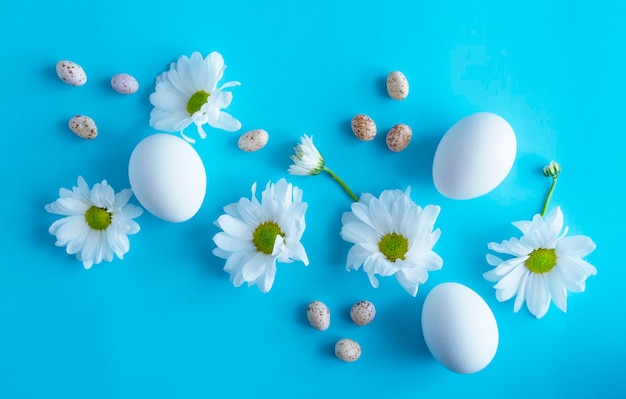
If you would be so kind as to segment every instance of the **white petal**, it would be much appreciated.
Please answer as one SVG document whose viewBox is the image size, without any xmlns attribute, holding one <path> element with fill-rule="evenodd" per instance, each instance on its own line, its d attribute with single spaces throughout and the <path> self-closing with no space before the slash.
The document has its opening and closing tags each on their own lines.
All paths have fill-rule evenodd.
<svg viewBox="0 0 626 399">
<path fill-rule="evenodd" d="M 415 235 L 420 228 L 421 213 L 418 206 L 416 206 L 406 210 L 405 211 L 401 218 L 399 215 L 394 218 L 394 222 L 398 218 L 400 219 L 398 225 L 397 223 L 398 228 L 397 232 L 406 236 L 411 236 Z"/>
<path fill-rule="evenodd" d="M 54 202 L 52 204 L 48 204 L 45 209 L 49 212 L 55 214 L 66 216 L 79 215 L 84 215 L 87 210 L 93 204 L 86 198 L 64 197 L 58 199 Z"/>
<path fill-rule="evenodd" d="M 520 286 L 522 278 L 527 272 L 526 267 L 522 265 L 518 265 L 513 268 L 509 273 L 502 277 L 494 287 L 497 290 L 496 295 L 498 300 L 502 302 L 511 298 L 519 291 Z"/>
<path fill-rule="evenodd" d="M 581 277 L 581 278 L 585 279 L 592 275 L 596 275 L 597 271 L 595 267 L 589 263 L 584 260 L 577 258 L 566 256 L 561 256 L 559 259 L 557 256 L 557 265 L 562 262 L 566 262 L 571 265 L 570 267 L 575 269 Z"/>
<path fill-rule="evenodd" d="M 245 281 L 250 282 L 255 280 L 265 271 L 265 267 L 267 255 L 260 253 L 258 253 L 242 265 L 241 270 L 242 276 Z"/>
<path fill-rule="evenodd" d="M 236 119 L 226 112 L 220 111 L 217 120 L 207 122 L 213 127 L 220 129 L 231 132 L 238 131 L 241 127 L 241 123 Z"/>
<path fill-rule="evenodd" d="M 271 262 L 271 264 L 268 259 L 265 269 L 265 273 L 257 280 L 257 284 L 259 288 L 262 293 L 266 293 L 270 291 L 273 285 L 275 279 L 276 271 L 276 267 L 275 263 Z"/>
<path fill-rule="evenodd" d="M 187 105 L 189 98 L 182 93 L 172 88 L 171 90 L 161 90 L 151 94 L 149 98 L 150 101 L 153 106 L 169 113 L 177 113 L 182 111 L 187 112 Z"/>
<path fill-rule="evenodd" d="M 360 222 L 349 222 L 344 224 L 340 232 L 341 237 L 346 241 L 356 244 L 367 243 L 378 243 L 381 237 L 372 227 L 364 223 Z"/>
<path fill-rule="evenodd" d="M 418 259 L 419 267 L 428 271 L 435 271 L 441 269 L 443 265 L 443 260 L 438 254 L 430 250 L 426 252 L 419 255 Z"/>
<path fill-rule="evenodd" d="M 410 295 L 414 297 L 417 295 L 418 289 L 419 284 L 417 282 L 411 281 L 403 271 L 404 270 L 401 270 L 396 273 L 396 278 L 398 282 Z"/>
<path fill-rule="evenodd" d="M 213 240 L 217 246 L 226 251 L 230 252 L 234 252 L 246 249 L 250 247 L 251 240 L 238 239 L 230 236 L 223 232 L 218 232 L 213 238 Z"/>
<path fill-rule="evenodd" d="M 230 92 L 223 92 L 216 90 L 211 96 L 208 101 L 207 105 L 219 109 L 224 109 L 228 107 L 231 103 L 234 95 Z"/>
<path fill-rule="evenodd" d="M 379 200 L 372 200 L 370 203 L 370 208 L 369 212 L 373 226 L 379 234 L 384 235 L 393 232 L 393 225 L 391 217 L 388 211 Z"/>
<path fill-rule="evenodd" d="M 272 253 L 271 255 L 275 257 L 278 256 L 281 260 L 283 262 L 289 262 L 289 258 L 286 256 L 279 256 L 285 254 L 285 242 L 284 238 L 280 235 L 276 235 L 275 237 L 275 241 L 273 247 Z"/>
<path fill-rule="evenodd" d="M 512 258 L 505 261 L 501 263 L 494 269 L 484 274 L 485 278 L 490 281 L 498 281 L 501 277 L 506 275 L 514 269 L 520 265 L 524 264 L 528 257 L 528 256 L 520 258 Z"/>
<path fill-rule="evenodd" d="M 199 52 L 193 52 L 190 58 L 189 65 L 194 84 L 194 88 L 201 89 L 209 93 L 210 87 L 210 82 L 209 75 L 206 70 L 206 65 L 202 56 Z"/>
<path fill-rule="evenodd" d="M 560 239 L 555 249 L 556 251 L 557 257 L 565 255 L 572 257 L 577 257 L 582 258 L 588 255 L 595 250 L 596 246 L 594 242 L 589 237 L 582 235 L 578 235 L 574 236 L 564 237 Z"/>
<path fill-rule="evenodd" d="M 66 252 L 69 254 L 77 254 L 81 253 L 83 246 L 91 231 L 91 229 L 84 222 L 80 227 L 72 232 L 73 236 L 72 236 L 64 243 L 57 241 L 56 245 L 61 246 L 66 245 Z"/>
<path fill-rule="evenodd" d="M 488 249 L 498 253 L 509 254 L 515 257 L 522 257 L 527 255 L 531 253 L 535 248 L 529 246 L 525 243 L 516 238 L 513 238 L 509 240 L 505 240 L 500 243 L 492 242 L 488 244 Z"/>
<path fill-rule="evenodd" d="M 80 253 L 83 261 L 90 261 L 95 264 L 99 263 L 96 259 L 100 237 L 100 232 L 91 229 L 85 240 L 82 249 Z"/>
<path fill-rule="evenodd" d="M 519 229 L 523 234 L 524 235 L 526 235 L 528 232 L 531 225 L 531 222 L 529 221 L 523 220 L 525 221 L 517 221 L 512 223 L 512 225 Z"/>
<path fill-rule="evenodd" d="M 217 224 L 228 236 L 242 240 L 252 240 L 253 230 L 251 226 L 245 223 L 240 219 L 238 219 L 226 214 L 219 216 Z"/>
<path fill-rule="evenodd" d="M 303 262 L 305 266 L 309 266 L 309 262 L 304 246 L 298 241 L 287 241 L 287 248 L 289 255 L 291 259 Z"/>
<path fill-rule="evenodd" d="M 204 61 L 207 63 L 208 69 L 210 71 L 209 76 L 210 91 L 214 91 L 217 86 L 217 83 L 222 79 L 223 73 L 226 67 L 224 63 L 224 60 L 221 54 L 217 52 L 211 52 Z"/>
<path fill-rule="evenodd" d="M 183 92 L 188 93 L 194 93 L 200 89 L 197 85 L 194 79 L 191 67 L 190 59 L 185 56 L 179 57 L 176 70 L 179 80 L 177 83 L 184 88 Z"/>
<path fill-rule="evenodd" d="M 374 289 L 379 287 L 379 282 L 374 273 L 367 273 L 370 283 Z"/>
<path fill-rule="evenodd" d="M 554 248 L 558 235 L 553 232 L 545 222 L 543 218 L 537 213 L 533 218 L 528 233 L 521 238 L 521 241 L 534 249 L 539 248 Z"/>
<path fill-rule="evenodd" d="M 497 266 L 504 261 L 500 258 L 491 254 L 487 254 L 486 257 L 487 263 L 492 266 Z"/>
<path fill-rule="evenodd" d="M 221 86 L 219 88 L 220 91 L 227 88 L 235 87 L 241 85 L 241 83 L 237 81 L 230 81 L 225 83 Z"/>
<path fill-rule="evenodd" d="M 245 263 L 257 254 L 257 252 L 250 248 L 250 249 L 233 253 L 223 252 L 217 250 L 220 248 L 215 248 L 213 252 L 216 256 L 227 259 L 225 264 L 223 270 L 234 275 L 237 273 L 241 274 L 240 270 Z"/>
<path fill-rule="evenodd" d="M 358 202 L 352 203 L 351 208 L 352 213 L 357 219 L 361 221 L 365 224 L 371 226 L 374 228 L 370 217 L 369 206 L 360 201 Z"/>
<path fill-rule="evenodd" d="M 427 205 L 421 213 L 420 218 L 420 223 L 424 226 L 429 230 L 433 228 L 441 209 L 439 206 L 433 205 Z"/>
<path fill-rule="evenodd" d="M 255 228 L 262 223 L 266 221 L 266 218 L 260 205 L 255 199 L 253 193 L 252 202 L 246 198 L 241 198 L 238 204 L 237 209 L 241 217 L 245 223 Z"/>
<path fill-rule="evenodd" d="M 564 218 L 561 208 L 557 206 L 557 207 L 551 210 L 544 218 L 546 224 L 554 234 L 556 236 L 558 236 L 563 228 Z"/>
<path fill-rule="evenodd" d="M 547 313 L 551 300 L 549 291 L 547 286 L 547 282 L 544 275 L 532 273 L 531 272 L 527 280 L 526 297 L 526 301 L 529 311 L 538 318 L 542 318 Z"/>
<path fill-rule="evenodd" d="M 119 218 L 128 222 L 132 222 L 129 220 L 140 216 L 143 214 L 143 209 L 139 207 L 132 204 L 126 204 L 121 210 L 114 214 L 114 218 Z"/>
<path fill-rule="evenodd" d="M 122 259 L 124 254 L 128 252 L 130 248 L 130 244 L 129 240 L 127 236 L 124 232 L 119 230 L 114 223 L 106 230 L 106 236 L 107 242 L 111 249 L 118 257 L 118 258 Z"/>
<path fill-rule="evenodd" d="M 550 273 L 547 277 L 548 286 L 551 297 L 557 307 L 564 312 L 566 312 L 567 306 L 567 291 L 565 285 L 561 283 L 560 279 L 560 275 L 556 273 Z"/>
<path fill-rule="evenodd" d="M 550 272 L 558 275 L 560 281 L 566 288 L 568 290 L 572 292 L 583 292 L 585 289 L 585 282 L 586 276 L 582 270 L 574 263 L 565 258 L 559 258 L 555 267 Z"/>
<path fill-rule="evenodd" d="M 531 273 L 527 270 L 521 278 L 519 283 L 519 287 L 514 303 L 514 312 L 518 312 L 521 308 L 526 299 L 526 292 L 527 282 L 529 277 Z"/>
<path fill-rule="evenodd" d="M 156 108 L 151 111 L 149 124 L 154 128 L 166 132 L 177 132 L 186 128 L 192 123 L 192 118 L 188 113 L 184 112 L 169 113 Z"/>
<path fill-rule="evenodd" d="M 346 267 L 348 271 L 351 269 L 358 270 L 368 257 L 372 255 L 372 252 L 368 250 L 361 245 L 356 244 L 352 246 L 348 252 L 347 258 Z"/>
</svg>

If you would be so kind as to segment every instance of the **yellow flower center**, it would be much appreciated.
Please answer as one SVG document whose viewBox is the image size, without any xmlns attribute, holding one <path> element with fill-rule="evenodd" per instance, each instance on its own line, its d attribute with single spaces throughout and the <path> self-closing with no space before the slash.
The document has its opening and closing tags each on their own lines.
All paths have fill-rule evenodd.
<svg viewBox="0 0 626 399">
<path fill-rule="evenodd" d="M 91 229 L 100 231 L 105 230 L 111 224 L 112 220 L 112 214 L 105 209 L 94 206 L 91 206 L 85 214 L 85 218 L 88 225 Z"/>
<path fill-rule="evenodd" d="M 261 224 L 254 230 L 253 235 L 253 243 L 257 250 L 262 253 L 269 255 L 271 255 L 273 251 L 276 238 L 279 235 L 284 238 L 284 234 L 276 222 L 269 221 Z"/>
<path fill-rule="evenodd" d="M 187 110 L 190 115 L 194 115 L 193 114 L 201 109 L 202 105 L 208 102 L 207 101 L 210 96 L 211 95 L 203 90 L 199 90 L 192 95 L 189 99 L 187 105 Z"/>
<path fill-rule="evenodd" d="M 529 256 L 525 263 L 526 267 L 532 272 L 538 274 L 546 273 L 550 271 L 556 264 L 557 258 L 554 249 L 537 248 Z"/>
<path fill-rule="evenodd" d="M 408 239 L 400 234 L 394 233 L 391 233 L 384 235 L 378 244 L 379 251 L 391 262 L 394 262 L 398 259 L 405 260 L 405 256 L 408 250 L 409 244 Z"/>
</svg>

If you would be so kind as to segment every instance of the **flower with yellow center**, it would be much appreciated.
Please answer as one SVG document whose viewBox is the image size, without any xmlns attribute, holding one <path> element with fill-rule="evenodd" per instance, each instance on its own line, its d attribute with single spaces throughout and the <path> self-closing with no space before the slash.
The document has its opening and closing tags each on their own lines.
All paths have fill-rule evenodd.
<svg viewBox="0 0 626 399">
<path fill-rule="evenodd" d="M 256 197 L 256 182 L 252 187 L 252 199 L 242 198 L 237 202 L 228 205 L 223 209 L 226 213 L 217 218 L 216 225 L 222 230 L 212 238 L 217 246 L 212 254 L 227 260 L 223 269 L 230 274 L 232 283 L 237 287 L 247 282 L 249 286 L 256 284 L 263 293 L 267 293 L 272 287 L 276 272 L 276 262 L 290 263 L 294 261 L 302 261 L 307 267 L 309 259 L 300 241 L 306 226 L 304 218 L 308 203 L 302 202 L 302 191 L 297 187 L 291 185 L 283 178 L 276 183 L 268 183 L 261 195 L 261 202 Z"/>
<path fill-rule="evenodd" d="M 552 162 L 543 169 L 544 175 L 553 179 L 541 213 L 534 215 L 531 221 L 519 221 L 512 224 L 522 232 L 522 238 L 514 238 L 497 243 L 493 242 L 488 244 L 488 248 L 495 252 L 512 256 L 505 260 L 491 254 L 487 254 L 487 262 L 495 268 L 483 274 L 486 280 L 494 282 L 498 301 L 506 301 L 515 296 L 514 311 L 519 311 L 525 302 L 530 312 L 537 318 L 542 318 L 548 311 L 552 300 L 561 311 L 566 312 L 567 304 L 567 292 L 581 292 L 585 290 L 585 282 L 588 277 L 597 273 L 596 268 L 583 259 L 595 249 L 595 243 L 585 235 L 567 236 L 568 228 L 563 228 L 564 216 L 559 206 L 546 214 L 547 207 L 561 169 L 559 164 Z"/>
<path fill-rule="evenodd" d="M 404 192 L 397 190 L 386 190 L 377 198 L 370 194 L 363 194 L 359 200 L 351 205 L 351 211 L 343 214 L 342 221 L 341 237 L 354 245 L 349 250 L 347 260 L 347 270 L 357 270 L 362 266 L 369 278 L 371 285 L 377 288 L 379 283 L 375 275 L 386 276 L 394 275 L 402 287 L 412 296 L 417 295 L 418 287 L 428 279 L 428 271 L 439 270 L 443 264 L 442 258 L 432 250 L 440 235 L 440 229 L 432 231 L 440 210 L 440 206 L 428 205 L 422 209 L 410 199 L 410 188 Z"/>
<path fill-rule="evenodd" d="M 60 197 L 54 202 L 45 206 L 45 211 L 65 217 L 54 222 L 49 229 L 50 234 L 55 235 L 57 240 L 55 245 L 66 247 L 67 254 L 75 254 L 77 259 L 83 262 L 84 268 L 89 269 L 94 264 L 100 263 L 104 260 L 110 262 L 115 255 L 120 259 L 128 252 L 130 245 L 127 235 L 138 233 L 140 226 L 132 219 L 142 215 L 143 209 L 127 203 L 133 193 L 130 189 L 126 189 L 116 194 L 106 180 L 96 184 L 90 189 L 85 180 L 79 175 L 78 185 L 71 190 L 60 188 Z"/>
<path fill-rule="evenodd" d="M 195 141 L 183 134 L 183 130 L 192 123 L 196 125 L 200 138 L 204 139 L 206 134 L 202 126 L 207 124 L 215 128 L 231 131 L 238 131 L 241 127 L 241 123 L 223 110 L 229 106 L 232 100 L 232 93 L 223 89 L 238 86 L 239 82 L 231 81 L 217 87 L 226 67 L 222 55 L 216 52 L 212 52 L 205 58 L 198 52 L 194 52 L 191 57 L 181 56 L 176 63 L 172 63 L 169 70 L 158 76 L 156 80 L 155 92 L 150 95 L 150 101 L 154 107 L 150 115 L 150 125 L 156 129 L 168 132 L 180 132 L 183 137 L 190 142 Z"/>
</svg>

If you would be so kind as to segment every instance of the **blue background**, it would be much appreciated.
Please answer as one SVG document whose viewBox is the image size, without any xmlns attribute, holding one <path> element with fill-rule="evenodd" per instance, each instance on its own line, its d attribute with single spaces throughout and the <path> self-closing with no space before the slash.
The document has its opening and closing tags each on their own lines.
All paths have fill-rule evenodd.
<svg viewBox="0 0 626 399">
<path fill-rule="evenodd" d="M 313 2 L 177 1 L 48 2 L 27 0 L 0 4 L 3 143 L 0 148 L 2 173 L 2 265 L 0 269 L 0 396 L 4 398 L 241 397 L 591 397 L 624 397 L 625 357 L 624 287 L 626 268 L 618 250 L 623 246 L 625 180 L 623 170 L 626 59 L 624 52 L 626 2 L 527 1 L 520 4 L 498 1 L 317 1 Z M 208 129 L 208 137 L 194 145 L 206 165 L 209 184 L 206 200 L 196 217 L 182 224 L 166 223 L 145 212 L 126 258 L 88 269 L 56 246 L 47 229 L 57 216 L 44 212 L 44 205 L 57 199 L 59 187 L 71 187 L 82 174 L 90 185 L 106 178 L 117 191 L 128 187 L 127 162 L 133 147 L 153 131 L 148 124 L 154 78 L 180 56 L 221 51 L 228 66 L 224 79 L 241 81 L 228 111 L 243 122 L 243 131 L 261 127 L 271 133 L 268 145 L 256 154 L 237 150 L 238 134 Z M 382 278 L 380 288 L 372 289 L 364 273 L 344 271 L 348 244 L 339 238 L 341 213 L 349 209 L 350 200 L 328 176 L 299 177 L 286 175 L 292 148 L 303 133 L 311 134 L 329 164 L 357 193 L 412 186 L 412 198 L 420 205 L 439 204 L 442 235 L 434 250 L 444 258 L 444 268 L 431 274 L 414 299 L 391 278 Z M 547 316 L 538 321 L 524 308 L 515 315 L 512 301 L 498 303 L 491 283 L 484 280 L 486 245 L 518 234 L 509 222 L 527 219 L 540 210 L 549 182 L 539 171 L 552 158 L 564 166 L 551 206 L 562 206 L 571 234 L 588 234 L 598 245 L 588 259 L 599 271 L 587 280 L 586 293 L 569 295 L 567 315 L 552 306 Z M 304 239 L 311 265 L 281 264 L 272 290 L 265 296 L 256 288 L 233 288 L 220 260 L 212 255 L 214 222 L 226 204 L 248 195 L 253 181 L 263 185 L 283 177 L 302 188 L 309 207 Z M 438 139 L 460 118 L 482 110 L 505 116 L 516 132 L 519 150 L 512 171 L 496 191 L 470 201 L 447 200 L 434 189 L 430 172 Z M 446 280 L 467 284 L 487 301 L 497 318 L 501 340 L 494 362 L 476 375 L 458 375 L 444 368 L 428 353 L 420 329 L 421 306 L 428 291 Z M 65 86 L 55 75 L 55 63 L 65 58 L 83 65 L 90 79 L 84 87 Z M 413 140 L 403 153 L 390 153 L 383 142 L 386 131 L 397 122 L 413 127 Z M 321 334 L 306 323 L 306 304 L 318 298 L 331 307 L 331 328 Z M 75 114 L 90 114 L 101 130 L 95 141 L 80 140 L 67 129 L 68 119 Z M 386 96 L 384 79 L 391 70 L 403 71 L 412 85 L 409 97 L 401 103 Z M 377 122 L 380 133 L 373 142 L 358 142 L 350 131 L 350 118 L 364 112 Z M 375 303 L 379 313 L 371 326 L 357 327 L 348 319 L 349 306 L 364 298 Z M 360 341 L 364 353 L 357 363 L 345 364 L 334 357 L 333 344 L 344 336 Z M 126 97 L 110 89 L 109 78 L 122 71 L 136 76 L 140 92 Z"/>
</svg>

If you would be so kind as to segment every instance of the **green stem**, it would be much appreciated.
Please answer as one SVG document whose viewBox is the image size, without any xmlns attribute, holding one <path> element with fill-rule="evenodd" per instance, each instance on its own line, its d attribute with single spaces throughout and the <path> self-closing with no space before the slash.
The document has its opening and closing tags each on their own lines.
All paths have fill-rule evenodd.
<svg viewBox="0 0 626 399">
<path fill-rule="evenodd" d="M 351 198 L 353 201 L 358 202 L 359 200 L 358 198 L 347 185 L 343 181 L 331 170 L 328 167 L 324 166 L 323 170 L 329 174 L 344 190 Z"/>
<path fill-rule="evenodd" d="M 541 212 L 541 217 L 545 216 L 548 206 L 549 203 L 554 190 L 557 182 L 557 177 L 554 177 L 552 183 L 548 192 Z"/>
</svg>

